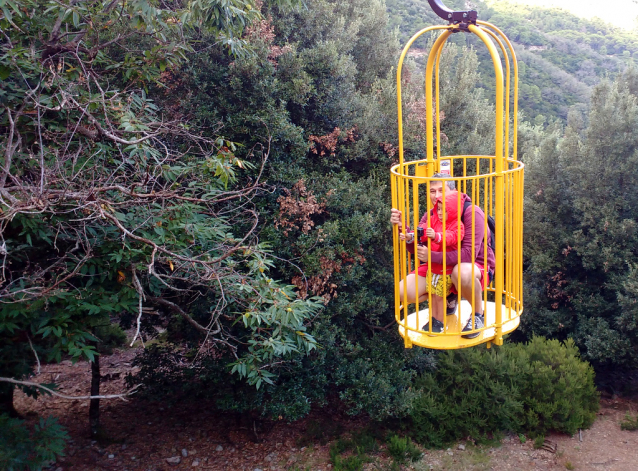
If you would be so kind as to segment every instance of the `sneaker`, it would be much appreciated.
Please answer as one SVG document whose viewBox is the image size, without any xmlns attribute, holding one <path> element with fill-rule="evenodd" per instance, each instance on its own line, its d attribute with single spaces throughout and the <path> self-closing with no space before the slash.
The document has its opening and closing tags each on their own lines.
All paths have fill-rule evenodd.
<svg viewBox="0 0 638 471">
<path fill-rule="evenodd" d="M 484 327 L 484 316 L 481 314 L 475 314 L 474 319 L 475 329 L 479 329 Z M 465 326 L 462 330 L 462 332 L 472 331 L 472 316 L 470 318 Z M 466 335 L 462 335 L 462 337 L 467 339 L 471 339 L 475 338 L 479 336 L 481 332 L 476 332 Z"/>
<path fill-rule="evenodd" d="M 442 333 L 444 328 L 444 324 L 440 321 L 436 319 L 432 319 L 432 333 Z M 420 329 L 423 331 L 427 333 L 428 333 L 429 329 L 429 322 L 428 322 Z"/>
<path fill-rule="evenodd" d="M 457 294 L 449 294 L 446 299 L 447 307 L 446 315 L 454 315 L 456 312 L 457 307 L 458 303 L 458 299 Z"/>
</svg>

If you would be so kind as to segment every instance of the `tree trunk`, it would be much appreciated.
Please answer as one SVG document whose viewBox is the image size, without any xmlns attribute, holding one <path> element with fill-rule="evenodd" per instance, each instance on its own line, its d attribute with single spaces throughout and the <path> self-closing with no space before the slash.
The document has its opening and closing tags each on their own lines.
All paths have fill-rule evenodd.
<svg viewBox="0 0 638 471">
<path fill-rule="evenodd" d="M 99 407 L 100 399 L 91 399 L 90 402 L 89 415 L 90 433 L 92 438 L 95 438 L 98 434 L 100 414 Z M 93 362 L 91 362 L 91 390 L 90 392 L 91 396 L 96 396 L 100 394 L 100 382 L 101 378 L 99 360 L 100 356 L 95 356 Z"/>
<path fill-rule="evenodd" d="M 6 383 L 0 383 L 0 414 L 8 414 L 10 417 L 17 418 L 20 416 L 14 407 L 13 402 L 14 385 Z"/>
</svg>

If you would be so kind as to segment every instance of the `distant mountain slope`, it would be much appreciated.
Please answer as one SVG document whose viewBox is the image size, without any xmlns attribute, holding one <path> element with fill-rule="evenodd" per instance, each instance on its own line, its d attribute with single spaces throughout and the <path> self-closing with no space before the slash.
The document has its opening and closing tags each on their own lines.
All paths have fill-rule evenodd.
<svg viewBox="0 0 638 471">
<path fill-rule="evenodd" d="M 481 20 L 487 21 L 499 27 L 514 44 L 520 66 L 519 103 L 527 118 L 542 121 L 555 116 L 565 120 L 570 106 L 588 103 L 591 87 L 606 77 L 612 77 L 638 60 L 638 34 L 614 27 L 601 21 L 581 19 L 564 10 L 529 7 L 498 0 L 492 0 L 487 3 L 480 1 L 473 2 Z M 399 35 L 403 44 L 416 32 L 427 26 L 443 22 L 432 11 L 427 0 L 386 0 L 390 26 L 399 29 Z M 468 35 L 462 40 L 460 34 L 452 40 L 474 45 L 484 66 L 482 70 L 483 86 L 493 94 L 493 69 L 486 65 L 491 62 L 483 45 L 478 43 L 476 37 Z M 447 0 L 446 5 L 454 10 L 467 9 L 463 0 Z"/>
</svg>

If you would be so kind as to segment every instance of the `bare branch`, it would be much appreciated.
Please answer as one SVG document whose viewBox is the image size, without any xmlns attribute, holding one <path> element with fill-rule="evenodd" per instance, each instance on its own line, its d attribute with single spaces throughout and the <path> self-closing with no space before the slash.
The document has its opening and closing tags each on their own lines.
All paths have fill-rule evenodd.
<svg viewBox="0 0 638 471">
<path fill-rule="evenodd" d="M 135 268 L 133 268 L 133 283 L 136 290 L 138 294 L 139 299 L 139 303 L 138 307 L 139 309 L 139 313 L 137 319 L 137 325 L 136 332 L 130 345 L 132 347 L 140 333 L 141 322 L 141 318 L 143 313 L 143 300 L 145 300 L 145 296 L 141 285 L 136 272 Z"/>
<path fill-rule="evenodd" d="M 126 397 L 135 393 L 143 384 L 139 384 L 121 394 L 89 396 L 71 396 L 59 393 L 41 384 L 33 382 L 16 380 L 12 378 L 0 377 L 0 382 L 5 382 L 22 386 L 35 387 L 43 390 L 53 395 L 63 399 L 72 400 L 108 399 L 119 399 L 126 401 Z"/>
<path fill-rule="evenodd" d="M 27 338 L 31 349 L 34 354 L 37 363 L 37 367 L 36 374 L 40 374 L 41 370 L 41 366 L 39 358 L 37 353 L 32 343 L 30 336 L 27 333 Z"/>
<path fill-rule="evenodd" d="M 210 330 L 200 324 L 184 311 L 176 304 L 172 302 L 162 298 L 154 297 L 149 295 L 148 299 L 152 302 L 166 306 L 170 308 L 174 312 L 178 314 L 199 331 L 205 334 L 209 334 Z"/>
</svg>

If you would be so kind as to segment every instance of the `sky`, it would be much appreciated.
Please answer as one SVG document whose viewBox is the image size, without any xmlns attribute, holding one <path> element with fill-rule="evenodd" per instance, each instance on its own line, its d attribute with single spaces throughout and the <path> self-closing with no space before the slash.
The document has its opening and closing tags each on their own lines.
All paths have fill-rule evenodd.
<svg viewBox="0 0 638 471">
<path fill-rule="evenodd" d="M 512 0 L 518 3 L 534 6 L 562 8 L 578 16 L 590 19 L 596 16 L 608 23 L 627 29 L 636 29 L 638 25 L 636 19 L 638 16 L 638 0 Z"/>
</svg>

